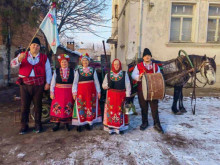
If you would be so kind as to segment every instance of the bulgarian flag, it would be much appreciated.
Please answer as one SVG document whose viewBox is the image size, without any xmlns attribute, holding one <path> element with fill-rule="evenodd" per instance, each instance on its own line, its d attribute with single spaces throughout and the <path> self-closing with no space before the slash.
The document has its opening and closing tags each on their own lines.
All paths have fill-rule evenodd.
<svg viewBox="0 0 220 165">
<path fill-rule="evenodd" d="M 53 53 L 56 54 L 57 50 L 57 47 L 60 45 L 58 32 L 57 28 L 56 13 L 56 3 L 53 3 L 50 10 L 49 11 L 40 25 L 40 29 L 42 30 L 45 35 Z"/>
</svg>

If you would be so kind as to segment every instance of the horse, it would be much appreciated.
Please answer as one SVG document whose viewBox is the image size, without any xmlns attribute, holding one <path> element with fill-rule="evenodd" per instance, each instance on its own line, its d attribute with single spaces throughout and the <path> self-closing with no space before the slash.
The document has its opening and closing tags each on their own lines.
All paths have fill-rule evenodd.
<svg viewBox="0 0 220 165">
<path fill-rule="evenodd" d="M 205 54 L 204 56 L 196 55 L 193 54 L 191 55 L 184 56 L 182 55 L 175 59 L 172 59 L 168 61 L 162 61 L 152 60 L 152 62 L 156 63 L 160 66 L 165 82 L 166 86 L 174 87 L 173 102 L 171 107 L 172 111 L 175 115 L 180 115 L 186 112 L 187 112 L 183 104 L 183 94 L 182 90 L 184 85 L 188 82 L 190 78 L 194 76 L 195 78 L 197 73 L 200 73 L 201 75 L 206 81 L 209 85 L 213 85 L 215 83 L 216 79 L 216 70 L 215 55 L 213 58 L 207 57 Z M 134 67 L 136 62 L 133 61 L 133 62 L 128 65 L 128 72 L 131 72 Z M 179 108 L 177 108 L 177 104 L 179 100 Z M 139 58 L 138 62 L 142 61 Z"/>
</svg>

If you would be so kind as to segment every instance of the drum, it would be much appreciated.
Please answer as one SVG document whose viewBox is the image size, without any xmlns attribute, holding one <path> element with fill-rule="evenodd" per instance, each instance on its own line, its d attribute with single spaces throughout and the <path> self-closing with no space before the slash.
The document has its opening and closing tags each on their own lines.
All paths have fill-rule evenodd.
<svg viewBox="0 0 220 165">
<path fill-rule="evenodd" d="M 144 74 L 142 78 L 142 86 L 143 96 L 146 101 L 148 100 L 152 100 L 163 99 L 165 95 L 165 84 L 164 79 L 161 73 L 152 73 L 150 74 Z"/>
</svg>

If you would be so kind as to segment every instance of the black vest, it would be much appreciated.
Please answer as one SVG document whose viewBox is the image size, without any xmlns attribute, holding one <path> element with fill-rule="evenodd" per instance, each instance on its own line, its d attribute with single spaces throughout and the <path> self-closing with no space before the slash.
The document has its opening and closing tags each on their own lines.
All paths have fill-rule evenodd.
<svg viewBox="0 0 220 165">
<path fill-rule="evenodd" d="M 63 84 L 72 84 L 74 79 L 74 75 L 73 70 L 72 68 L 68 68 L 70 69 L 69 76 L 69 77 L 67 81 L 68 82 L 63 82 L 60 74 L 60 68 L 56 68 L 56 76 L 57 74 L 56 79 L 56 83 Z"/>
<path fill-rule="evenodd" d="M 79 77 L 79 82 L 83 81 L 87 81 L 94 80 L 94 68 L 91 75 L 92 76 L 85 76 L 81 75 L 79 69 L 76 71 L 78 71 Z"/>
<path fill-rule="evenodd" d="M 126 89 L 125 84 L 125 73 L 127 72 L 123 71 L 123 76 L 120 80 L 116 81 L 111 80 L 110 77 L 110 71 L 107 76 L 108 81 L 108 85 L 110 89 L 113 89 L 122 90 Z"/>
</svg>

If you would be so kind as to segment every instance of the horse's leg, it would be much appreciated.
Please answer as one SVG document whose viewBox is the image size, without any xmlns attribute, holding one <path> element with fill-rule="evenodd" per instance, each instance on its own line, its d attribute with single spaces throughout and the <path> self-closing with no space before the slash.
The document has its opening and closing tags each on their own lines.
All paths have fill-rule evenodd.
<svg viewBox="0 0 220 165">
<path fill-rule="evenodd" d="M 181 115 L 182 114 L 177 108 L 177 103 L 180 97 L 180 87 L 176 86 L 174 86 L 174 92 L 173 99 L 172 112 L 176 115 Z"/>
<path fill-rule="evenodd" d="M 179 104 L 179 108 L 180 112 L 185 113 L 187 112 L 184 106 L 183 105 L 183 87 L 182 85 L 180 91 Z"/>
</svg>

